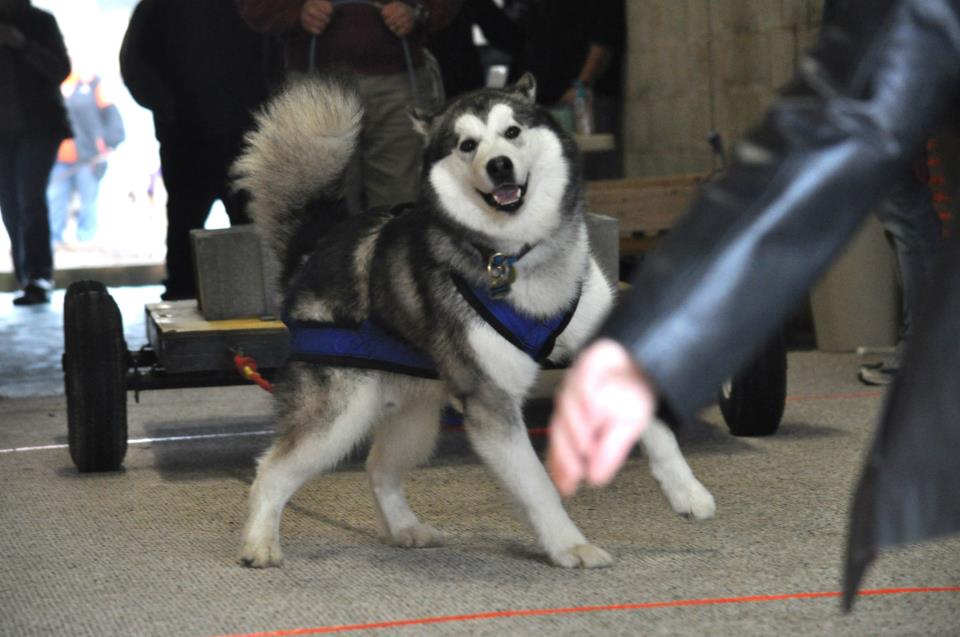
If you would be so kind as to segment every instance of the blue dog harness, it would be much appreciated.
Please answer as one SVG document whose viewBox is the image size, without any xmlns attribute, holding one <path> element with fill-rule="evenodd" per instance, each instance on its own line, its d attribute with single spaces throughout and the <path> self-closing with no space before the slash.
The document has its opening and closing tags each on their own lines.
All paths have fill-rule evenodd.
<svg viewBox="0 0 960 637">
<path fill-rule="evenodd" d="M 301 321 L 283 317 L 290 334 L 289 360 L 319 363 L 329 365 L 383 370 L 425 378 L 438 378 L 438 372 L 434 361 L 425 353 L 370 319 L 357 324 L 341 324 Z M 571 307 L 556 315 L 545 319 L 535 319 L 521 314 L 505 300 L 493 297 L 486 290 L 471 286 L 459 276 L 451 274 L 456 288 L 473 309 L 505 339 L 539 363 L 545 364 L 555 345 L 556 340 L 571 320 L 579 301 L 579 294 Z"/>
</svg>

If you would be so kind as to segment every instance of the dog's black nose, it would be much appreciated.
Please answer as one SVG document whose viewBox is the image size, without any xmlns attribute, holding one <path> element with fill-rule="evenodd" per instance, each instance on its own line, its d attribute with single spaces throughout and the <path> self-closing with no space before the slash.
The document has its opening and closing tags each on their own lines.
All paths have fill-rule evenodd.
<svg viewBox="0 0 960 637">
<path fill-rule="evenodd" d="M 513 181 L 513 165 L 511 160 L 505 156 L 498 156 L 488 161 L 486 168 L 488 174 L 493 182 L 496 184 Z"/>
</svg>

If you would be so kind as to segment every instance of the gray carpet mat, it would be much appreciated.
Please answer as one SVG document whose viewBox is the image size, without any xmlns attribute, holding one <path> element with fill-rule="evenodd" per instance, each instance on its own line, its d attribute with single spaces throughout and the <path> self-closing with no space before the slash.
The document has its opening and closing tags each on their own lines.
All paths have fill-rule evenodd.
<svg viewBox="0 0 960 637">
<path fill-rule="evenodd" d="M 717 518 L 697 524 L 673 515 L 639 455 L 608 489 L 583 491 L 569 502 L 569 510 L 588 538 L 616 556 L 611 569 L 571 572 L 547 566 L 524 527 L 514 520 L 499 490 L 458 433 L 445 433 L 434 461 L 410 475 L 407 491 L 413 508 L 427 521 L 448 532 L 447 546 L 407 551 L 382 545 L 376 538 L 373 509 L 361 463 L 355 459 L 296 494 L 283 519 L 284 567 L 253 572 L 236 565 L 236 555 L 255 458 L 266 446 L 271 425 L 269 395 L 254 387 L 154 391 L 129 404 L 131 444 L 122 473 L 78 475 L 66 450 L 64 397 L 0 399 L 0 635 L 149 635 L 210 637 L 229 634 L 320 634 L 334 629 L 347 634 L 414 635 L 960 635 L 960 592 L 908 591 L 859 598 L 852 615 L 843 615 L 836 597 L 804 597 L 806 593 L 837 592 L 850 496 L 883 394 L 856 382 L 857 356 L 799 352 L 790 356 L 790 400 L 780 433 L 767 439 L 734 438 L 727 433 L 715 407 L 703 413 L 708 425 L 681 441 L 692 467 L 718 500 Z M 885 552 L 869 573 L 864 590 L 960 586 L 960 538 Z"/>
</svg>

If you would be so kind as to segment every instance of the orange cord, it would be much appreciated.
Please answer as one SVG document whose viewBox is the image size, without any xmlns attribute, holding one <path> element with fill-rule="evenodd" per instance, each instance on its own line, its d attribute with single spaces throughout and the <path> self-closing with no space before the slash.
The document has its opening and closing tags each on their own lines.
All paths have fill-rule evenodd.
<svg viewBox="0 0 960 637">
<path fill-rule="evenodd" d="M 260 374 L 258 373 L 256 361 L 251 357 L 239 353 L 234 356 L 234 364 L 238 372 L 247 380 L 256 384 L 265 390 L 271 392 L 273 391 L 273 385 Z"/>
</svg>

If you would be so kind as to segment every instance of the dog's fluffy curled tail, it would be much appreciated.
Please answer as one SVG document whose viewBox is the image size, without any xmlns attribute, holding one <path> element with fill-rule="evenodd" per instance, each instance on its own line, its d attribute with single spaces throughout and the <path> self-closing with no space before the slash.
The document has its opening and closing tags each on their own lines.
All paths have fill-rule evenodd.
<svg viewBox="0 0 960 637">
<path fill-rule="evenodd" d="M 346 213 L 342 199 L 342 176 L 355 148 L 363 113 L 359 98 L 346 78 L 337 76 L 307 76 L 291 82 L 263 108 L 256 118 L 254 129 L 245 136 L 245 148 L 235 162 L 232 171 L 235 186 L 250 193 L 249 210 L 254 222 L 260 227 L 282 265 L 281 280 L 286 281 L 301 257 L 320 233 Z"/>
</svg>

